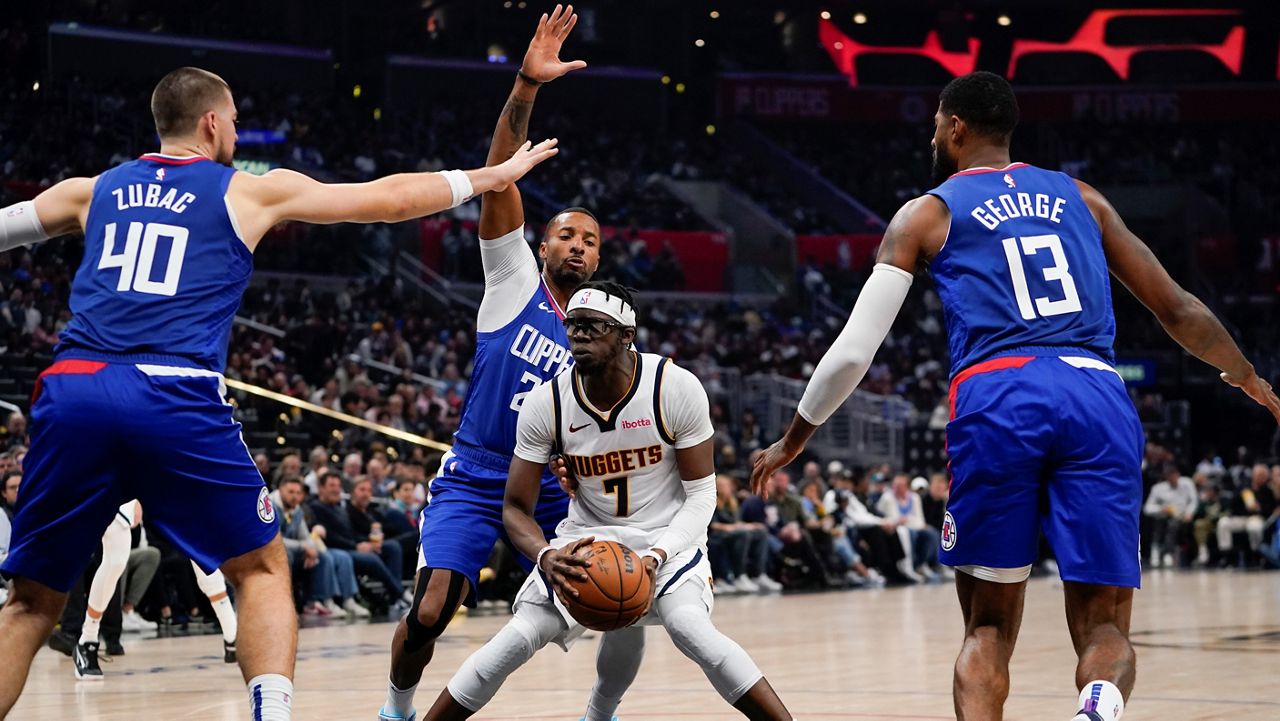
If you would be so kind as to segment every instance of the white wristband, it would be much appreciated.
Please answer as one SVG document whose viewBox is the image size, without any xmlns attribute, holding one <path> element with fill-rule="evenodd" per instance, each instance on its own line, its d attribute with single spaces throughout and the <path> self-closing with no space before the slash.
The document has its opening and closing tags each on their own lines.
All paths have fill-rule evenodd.
<svg viewBox="0 0 1280 721">
<path fill-rule="evenodd" d="M 544 555 L 555 548 L 553 545 L 549 544 L 542 548 L 536 556 L 535 567 L 537 570 L 541 571 L 541 561 Z"/>
<path fill-rule="evenodd" d="M 455 208 L 470 199 L 474 194 L 474 187 L 464 171 L 460 170 L 447 170 L 440 173 L 448 183 L 452 194 L 452 203 L 450 208 Z"/>
<path fill-rule="evenodd" d="M 665 562 L 661 554 L 657 553 L 656 549 L 650 549 L 641 554 L 641 559 L 648 557 L 652 557 L 657 561 L 659 566 Z"/>
<path fill-rule="evenodd" d="M 23 201 L 16 204 L 0 209 L 0 252 L 16 247 L 48 239 L 49 235 L 45 231 L 37 215 L 33 201 Z"/>
</svg>

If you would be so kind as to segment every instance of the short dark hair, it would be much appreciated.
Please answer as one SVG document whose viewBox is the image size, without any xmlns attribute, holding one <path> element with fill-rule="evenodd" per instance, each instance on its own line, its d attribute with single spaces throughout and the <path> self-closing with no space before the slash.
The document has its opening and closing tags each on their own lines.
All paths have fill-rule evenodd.
<svg viewBox="0 0 1280 721">
<path fill-rule="evenodd" d="M 304 485 L 303 479 L 295 475 L 291 475 L 281 479 L 277 488 L 281 488 L 285 485 L 295 483 L 300 485 Z"/>
<path fill-rule="evenodd" d="M 151 107 L 158 135 L 162 138 L 186 136 L 194 132 L 201 116 L 215 107 L 230 90 L 229 86 L 219 75 L 194 67 L 183 67 L 170 72 L 159 81 L 152 94 Z"/>
<path fill-rule="evenodd" d="M 940 96 L 940 109 L 945 114 L 953 114 L 962 120 L 979 134 L 1006 139 L 1011 135 L 1019 121 L 1019 107 L 1012 88 L 1003 77 L 990 72 L 979 71 L 956 78 L 946 85 Z"/>
<path fill-rule="evenodd" d="M 331 470 L 329 470 L 321 474 L 318 486 L 323 487 L 325 486 L 330 478 L 336 478 L 341 482 L 343 477 L 341 473 Z"/>
<path fill-rule="evenodd" d="M 637 291 L 614 281 L 600 280 L 595 280 L 582 283 L 575 291 L 575 295 L 577 291 L 592 289 L 601 291 L 611 296 L 620 298 L 629 305 L 639 314 L 633 295 Z"/>
<path fill-rule="evenodd" d="M 401 478 L 396 480 L 394 488 L 398 490 L 403 486 L 407 484 L 413 486 L 417 485 L 415 481 L 409 478 Z"/>
<path fill-rule="evenodd" d="M 567 213 L 580 213 L 588 216 L 599 225 L 601 223 L 596 216 L 587 208 L 580 206 L 571 206 L 561 210 L 552 215 L 552 219 L 553 219 Z"/>
</svg>

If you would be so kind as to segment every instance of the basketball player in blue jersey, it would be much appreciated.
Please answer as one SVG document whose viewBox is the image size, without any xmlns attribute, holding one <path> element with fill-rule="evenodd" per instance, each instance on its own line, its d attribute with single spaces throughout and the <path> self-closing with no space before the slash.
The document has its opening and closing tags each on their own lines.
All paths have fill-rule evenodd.
<svg viewBox="0 0 1280 721">
<path fill-rule="evenodd" d="M 1042 530 L 1054 548 L 1064 585 L 1068 626 L 1077 655 L 1078 721 L 1116 721 L 1135 682 L 1135 652 L 1128 638 L 1134 591 L 1140 584 L 1138 545 L 1143 431 L 1112 358 L 1115 327 L 1108 274 L 1116 276 L 1157 318 L 1171 337 L 1190 353 L 1221 370 L 1223 381 L 1241 389 L 1280 421 L 1280 402 L 1206 306 L 1176 284 L 1144 243 L 1131 233 L 1105 198 L 1093 188 L 1066 175 L 1010 161 L 1009 143 L 1019 115 L 1010 84 L 995 74 L 979 72 L 953 80 L 942 92 L 933 142 L 936 188 L 903 206 L 887 228 L 872 275 L 857 300 L 848 323 L 816 369 L 786 435 L 757 458 L 751 482 L 759 492 L 773 471 L 792 461 L 812 435 L 859 383 L 904 301 L 917 268 L 924 263 L 933 276 L 946 314 L 952 369 L 947 437 L 952 486 L 942 531 L 942 562 L 955 567 L 966 636 L 954 673 L 954 707 L 961 721 L 1000 719 L 1009 689 L 1008 666 L 1020 624 L 1026 583 Z"/>
<path fill-rule="evenodd" d="M 474 607 L 479 573 L 499 538 L 507 542 L 502 515 L 508 472 L 516 442 L 516 421 L 523 400 L 534 387 L 572 364 L 562 312 L 576 288 L 591 278 L 599 261 L 600 227 L 595 217 L 582 207 L 563 210 L 549 221 L 539 249 L 542 270 L 524 239 L 524 211 L 519 191 L 514 183 L 502 191 L 483 194 L 478 230 L 486 287 L 478 312 L 474 368 L 453 448 L 443 456 L 438 476 L 430 482 L 428 506 L 422 511 L 419 567 L 412 610 L 398 625 L 393 638 L 388 693 L 378 719 L 393 721 L 416 718 L 412 700 L 423 671 L 433 656 L 435 644 L 462 603 Z M 492 137 L 487 164 L 501 164 L 524 143 L 538 87 L 587 64 L 582 61 L 561 62 L 559 51 L 578 19 L 571 6 L 559 6 L 541 18 Z M 600 673 L 587 708 L 586 721 L 608 721 L 638 671 L 643 651 L 643 628 L 633 628 L 601 641 L 597 663 Z M 549 538 L 568 512 L 568 498 L 551 472 L 545 473 L 536 518 Z M 528 571 L 533 567 L 517 554 Z"/>
<path fill-rule="evenodd" d="M 241 615 L 238 654 L 255 721 L 289 719 L 297 633 L 289 571 L 267 489 L 242 441 L 240 428 L 224 398 L 222 376 L 233 317 L 252 270 L 252 252 L 268 229 L 285 220 L 319 223 L 400 221 L 447 209 L 476 193 L 503 189 L 554 153 L 554 141 L 522 146 L 504 164 L 478 170 L 396 175 L 361 184 L 323 184 L 286 169 L 256 176 L 232 170 L 237 111 L 229 87 L 219 76 L 194 68 L 180 68 L 161 79 L 150 102 L 162 148 L 96 176 L 65 180 L 31 200 L 0 210 L 0 250 L 84 230 L 86 251 L 71 288 L 72 319 L 62 334 L 53 365 L 41 374 L 32 402 L 31 445 L 13 527 L 12 550 L 0 570 L 15 579 L 13 595 L 0 616 L 0 719 L 17 701 L 33 657 L 58 617 L 73 579 L 83 570 L 117 508 L 128 499 L 139 498 L 151 518 L 207 573 L 220 567 L 236 588 Z"/>
</svg>

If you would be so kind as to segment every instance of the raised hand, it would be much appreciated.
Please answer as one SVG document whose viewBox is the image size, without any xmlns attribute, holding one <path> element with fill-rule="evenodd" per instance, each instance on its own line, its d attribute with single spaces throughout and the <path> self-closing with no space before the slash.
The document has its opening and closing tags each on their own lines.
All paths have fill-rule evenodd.
<svg viewBox="0 0 1280 721">
<path fill-rule="evenodd" d="M 573 5 L 563 7 L 558 4 L 550 15 L 543 13 L 534 36 L 528 48 L 521 67 L 521 72 L 539 83 L 548 82 L 575 70 L 586 68 L 586 62 L 579 60 L 565 62 L 560 60 L 559 55 L 563 43 L 577 22 L 577 16 L 573 11 Z"/>
<path fill-rule="evenodd" d="M 559 151 L 556 147 L 558 140 L 552 137 L 533 146 L 531 141 L 526 141 L 514 155 L 502 163 L 489 169 L 494 172 L 493 186 L 487 189 L 498 192 L 506 189 L 509 184 L 520 179 L 535 166 L 556 155 Z"/>
<path fill-rule="evenodd" d="M 1220 374 L 1223 381 L 1245 392 L 1249 397 L 1272 413 L 1278 423 L 1280 423 L 1280 401 L 1270 384 L 1255 373 L 1244 379 L 1237 379 L 1225 372 Z"/>
<path fill-rule="evenodd" d="M 785 438 L 776 442 L 763 452 L 758 455 L 754 463 L 751 478 L 751 492 L 765 499 L 768 499 L 768 482 L 775 472 L 793 461 L 803 448 L 793 449 L 787 447 Z"/>
</svg>

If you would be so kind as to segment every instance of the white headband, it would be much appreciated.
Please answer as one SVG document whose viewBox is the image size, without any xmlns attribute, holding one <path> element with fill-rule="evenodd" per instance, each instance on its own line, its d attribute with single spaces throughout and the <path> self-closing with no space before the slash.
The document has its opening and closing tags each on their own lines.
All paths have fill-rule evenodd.
<svg viewBox="0 0 1280 721">
<path fill-rule="evenodd" d="M 636 327 L 636 318 L 634 308 L 622 298 L 613 296 L 598 288 L 589 288 L 577 291 L 569 302 L 566 314 L 578 308 L 590 309 L 602 313 L 627 327 Z"/>
</svg>

